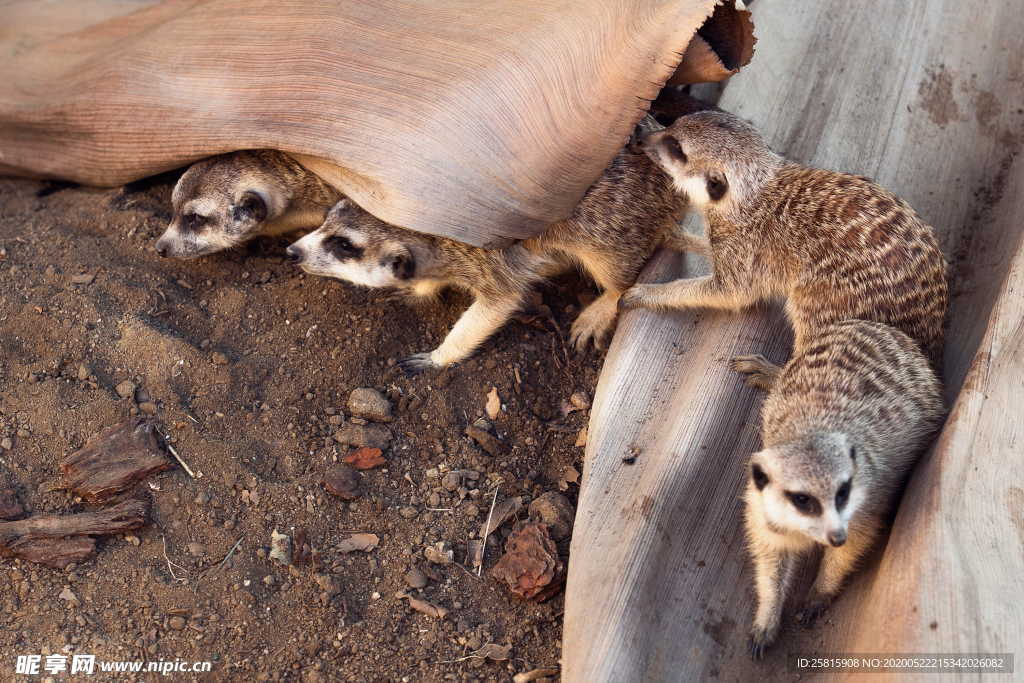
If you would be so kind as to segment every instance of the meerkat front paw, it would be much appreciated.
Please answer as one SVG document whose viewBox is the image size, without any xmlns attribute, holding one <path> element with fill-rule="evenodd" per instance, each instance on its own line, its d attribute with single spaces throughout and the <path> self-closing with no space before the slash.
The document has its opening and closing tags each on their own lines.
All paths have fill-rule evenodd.
<svg viewBox="0 0 1024 683">
<path fill-rule="evenodd" d="M 617 297 L 609 294 L 603 294 L 580 313 L 573 324 L 570 333 L 570 341 L 577 351 L 582 351 L 592 339 L 597 348 L 603 348 L 606 339 L 614 328 L 617 315 Z"/>
<path fill-rule="evenodd" d="M 651 307 L 651 304 L 656 285 L 641 284 L 637 284 L 626 290 L 618 300 L 618 306 L 619 310 L 625 310 L 637 308 Z"/>
<path fill-rule="evenodd" d="M 735 371 L 741 374 L 747 375 L 746 383 L 750 386 L 767 391 L 772 387 L 781 370 L 779 366 L 775 365 L 759 354 L 754 355 L 736 356 L 730 361 L 730 367 Z"/>
<path fill-rule="evenodd" d="M 757 660 L 761 660 L 767 650 L 775 641 L 778 633 L 778 628 L 768 629 L 762 629 L 755 626 L 750 633 L 749 644 L 749 649 L 752 659 Z"/>
<path fill-rule="evenodd" d="M 434 361 L 430 352 L 418 353 L 399 361 L 398 365 L 407 376 L 412 376 L 420 374 L 429 370 L 436 370 L 442 367 Z"/>
</svg>

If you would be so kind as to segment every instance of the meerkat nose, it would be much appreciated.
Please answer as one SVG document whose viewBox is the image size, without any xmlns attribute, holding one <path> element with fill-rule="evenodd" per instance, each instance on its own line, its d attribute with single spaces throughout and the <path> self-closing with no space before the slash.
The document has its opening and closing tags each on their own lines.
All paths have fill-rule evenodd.
<svg viewBox="0 0 1024 683">
<path fill-rule="evenodd" d="M 847 535 L 845 530 L 828 531 L 827 537 L 830 544 L 834 547 L 841 547 L 846 541 Z"/>
<path fill-rule="evenodd" d="M 302 250 L 298 248 L 294 245 L 290 245 L 286 250 L 286 255 L 288 259 L 292 262 L 297 264 L 301 261 L 303 257 Z"/>
<path fill-rule="evenodd" d="M 168 249 L 166 244 L 162 244 L 158 242 L 155 248 L 155 250 L 160 257 L 165 258 L 168 256 Z"/>
</svg>

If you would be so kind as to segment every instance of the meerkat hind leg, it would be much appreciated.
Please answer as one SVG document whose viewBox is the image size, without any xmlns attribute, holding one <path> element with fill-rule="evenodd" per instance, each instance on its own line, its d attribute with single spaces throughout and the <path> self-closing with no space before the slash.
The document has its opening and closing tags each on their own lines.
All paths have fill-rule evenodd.
<svg viewBox="0 0 1024 683">
<path fill-rule="evenodd" d="M 771 389 L 782 370 L 781 367 L 769 361 L 760 354 L 735 356 L 730 363 L 730 367 L 735 371 L 741 374 L 747 375 L 746 383 L 750 386 L 767 391 Z"/>
<path fill-rule="evenodd" d="M 846 543 L 838 548 L 828 547 L 824 551 L 816 579 L 807 597 L 804 607 L 794 616 L 799 624 L 808 627 L 828 608 L 840 592 L 848 577 L 855 571 L 860 560 L 870 548 L 877 534 L 864 532 L 850 535 Z"/>
<path fill-rule="evenodd" d="M 468 357 L 485 341 L 506 323 L 519 307 L 521 302 L 517 296 L 504 299 L 488 299 L 478 298 L 462 315 L 439 346 L 431 352 L 416 354 L 402 361 L 401 366 L 407 372 L 413 373 L 432 368 L 442 368 L 461 361 Z"/>
<path fill-rule="evenodd" d="M 614 327 L 618 312 L 618 303 L 620 292 L 606 290 L 580 313 L 572 325 L 570 336 L 570 341 L 577 350 L 582 350 L 591 339 L 598 348 L 602 347 L 605 339 Z"/>
</svg>

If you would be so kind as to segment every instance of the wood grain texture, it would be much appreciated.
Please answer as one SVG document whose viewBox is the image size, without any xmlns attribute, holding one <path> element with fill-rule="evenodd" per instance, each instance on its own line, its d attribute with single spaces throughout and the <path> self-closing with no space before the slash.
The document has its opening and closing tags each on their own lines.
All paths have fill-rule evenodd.
<svg viewBox="0 0 1024 683">
<path fill-rule="evenodd" d="M 783 3 L 765 0 L 752 5 L 759 38 L 757 59 L 726 85 L 720 106 L 753 120 L 776 150 L 807 164 L 869 175 L 910 202 L 936 230 L 953 267 L 953 300 L 946 356 L 947 394 L 958 399 L 933 454 L 916 472 L 889 541 L 812 632 L 789 627 L 765 661 L 755 665 L 746 654 L 746 640 L 754 599 L 741 528 L 739 493 L 747 457 L 759 444 L 759 397 L 727 369 L 726 360 L 739 350 L 783 361 L 788 353 L 781 314 L 770 309 L 742 314 L 628 312 L 620 322 L 595 397 L 568 577 L 563 655 L 565 681 L 797 679 L 787 668 L 786 653 L 917 652 L 1016 652 L 1020 662 L 1024 614 L 1015 601 L 1024 578 L 1023 483 L 1019 462 L 1022 383 L 1022 317 L 1020 260 L 1006 280 L 1024 223 L 1024 200 L 1011 188 L 1024 186 L 1024 164 L 1019 153 L 1024 129 L 1024 18 L 1012 0 L 978 4 L 947 1 Z M 645 277 L 657 279 L 693 274 L 672 257 L 660 254 Z M 621 461 L 630 446 L 643 452 L 632 467 Z"/>
<path fill-rule="evenodd" d="M 321 0 L 168 0 L 35 45 L 14 26 L 7 27 L 0 64 L 0 171 L 63 178 L 94 185 L 116 185 L 230 150 L 268 147 L 334 163 L 340 170 L 331 178 L 358 203 L 387 222 L 476 244 L 535 235 L 553 221 L 565 218 L 622 145 L 662 85 L 672 75 L 691 36 L 712 11 L 717 0 L 518 0 L 376 0 L 372 2 Z M 65 0 L 65 7 L 106 6 L 118 0 Z"/>
</svg>

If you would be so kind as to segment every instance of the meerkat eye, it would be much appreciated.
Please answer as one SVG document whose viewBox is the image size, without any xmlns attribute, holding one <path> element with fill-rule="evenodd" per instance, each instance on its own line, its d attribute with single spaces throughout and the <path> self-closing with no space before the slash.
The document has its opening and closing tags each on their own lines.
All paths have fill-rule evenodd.
<svg viewBox="0 0 1024 683">
<path fill-rule="evenodd" d="M 714 201 L 720 200 L 726 193 L 728 189 L 728 183 L 724 176 L 714 174 L 707 177 L 707 190 L 709 198 Z"/>
<path fill-rule="evenodd" d="M 684 152 L 678 140 L 667 135 L 664 142 L 664 146 L 670 157 L 683 164 L 687 163 L 688 159 L 687 155 Z"/>
<path fill-rule="evenodd" d="M 751 474 L 752 480 L 758 490 L 763 490 L 765 486 L 769 483 L 769 477 L 764 472 L 762 468 L 757 464 L 753 464 L 751 468 Z"/>
<path fill-rule="evenodd" d="M 848 480 L 839 487 L 835 497 L 835 505 L 838 510 L 842 510 L 848 501 L 851 488 L 851 480 Z"/>
<path fill-rule="evenodd" d="M 813 497 L 804 493 L 792 492 L 787 491 L 786 495 L 797 510 L 804 514 L 811 515 L 820 515 L 821 511 L 820 503 Z"/>
<path fill-rule="evenodd" d="M 349 239 L 340 235 L 334 235 L 324 240 L 323 245 L 325 249 L 334 257 L 339 260 L 343 260 L 357 258 L 361 256 L 363 250 L 353 245 Z"/>
<path fill-rule="evenodd" d="M 182 226 L 186 232 L 198 232 L 203 226 L 206 221 L 206 218 L 194 212 L 186 213 L 182 218 Z"/>
</svg>

